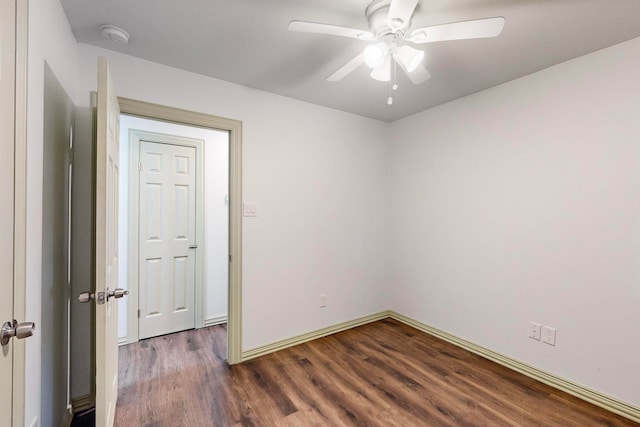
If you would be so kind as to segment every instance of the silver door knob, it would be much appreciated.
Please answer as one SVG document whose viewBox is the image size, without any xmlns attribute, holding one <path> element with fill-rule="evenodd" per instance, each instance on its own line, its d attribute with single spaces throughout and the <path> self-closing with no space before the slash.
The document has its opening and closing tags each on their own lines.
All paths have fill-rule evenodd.
<svg viewBox="0 0 640 427">
<path fill-rule="evenodd" d="M 8 344 L 9 340 L 13 337 L 15 337 L 19 339 L 23 339 L 32 336 L 35 329 L 35 323 L 31 322 L 26 322 L 18 323 L 15 319 L 11 322 L 5 322 L 0 331 L 0 342 L 3 346 Z"/>
<path fill-rule="evenodd" d="M 85 291 L 85 292 L 80 293 L 77 298 L 80 303 L 87 303 L 93 300 L 95 300 L 97 305 L 98 304 L 100 305 L 105 303 L 105 292 L 98 292 L 96 297 L 96 294 L 89 291 Z"/>
<path fill-rule="evenodd" d="M 108 291 L 108 298 L 121 298 L 128 295 L 130 291 L 119 288 L 117 288 L 111 291 Z"/>
<path fill-rule="evenodd" d="M 83 292 L 79 294 L 77 300 L 81 303 L 86 303 L 94 299 L 94 294 L 90 292 Z"/>
</svg>

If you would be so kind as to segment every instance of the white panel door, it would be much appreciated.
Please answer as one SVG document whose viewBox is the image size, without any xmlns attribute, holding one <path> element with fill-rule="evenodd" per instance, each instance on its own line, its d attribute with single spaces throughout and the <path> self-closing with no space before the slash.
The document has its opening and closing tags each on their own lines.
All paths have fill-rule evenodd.
<svg viewBox="0 0 640 427">
<path fill-rule="evenodd" d="M 141 339 L 195 328 L 195 298 L 196 192 L 196 148 L 192 147 L 144 141 L 140 141 L 139 240 L 139 335 Z"/>
<path fill-rule="evenodd" d="M 3 1 L 0 4 L 0 186 L 0 296 L 0 326 L 14 318 L 13 311 L 13 297 L 14 225 L 13 219 L 14 211 L 14 99 L 15 83 L 14 51 L 15 41 L 15 1 Z M 0 347 L 0 419 L 10 422 L 12 418 L 13 354 L 14 339 Z"/>
<path fill-rule="evenodd" d="M 98 90 L 97 107 L 96 180 L 95 253 L 96 285 L 95 289 L 96 307 L 95 335 L 96 343 L 96 427 L 109 427 L 113 426 L 118 393 L 118 376 L 117 309 L 118 300 L 112 295 L 118 286 L 118 186 L 119 164 L 119 107 L 106 59 L 99 57 L 98 68 Z M 104 302 L 100 302 L 100 292 L 104 293 Z"/>
</svg>

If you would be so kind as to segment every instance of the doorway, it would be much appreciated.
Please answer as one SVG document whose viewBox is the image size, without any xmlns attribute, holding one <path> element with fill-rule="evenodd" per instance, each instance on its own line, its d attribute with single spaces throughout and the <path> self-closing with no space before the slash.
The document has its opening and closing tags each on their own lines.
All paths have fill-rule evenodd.
<svg viewBox="0 0 640 427">
<path fill-rule="evenodd" d="M 229 131 L 206 129 L 127 115 L 121 115 L 121 196 L 120 220 L 121 284 L 127 284 L 130 292 L 127 309 L 121 312 L 119 333 L 120 343 L 132 343 L 140 339 L 228 322 L 229 259 Z"/>
<path fill-rule="evenodd" d="M 228 267 L 227 362 L 232 365 L 242 362 L 242 122 L 236 120 L 133 100 L 125 98 L 119 98 L 120 109 L 122 114 L 154 120 L 228 132 L 229 173 L 228 230 Z"/>
<path fill-rule="evenodd" d="M 42 426 L 63 424 L 70 416 L 69 408 L 71 404 L 70 387 L 70 346 L 71 225 L 73 133 L 75 118 L 75 106 L 64 90 L 49 66 L 45 63 L 44 81 L 43 166 L 42 228 L 41 319 L 38 331 L 41 336 L 41 346 L 48 350 L 42 353 L 41 364 L 41 414 L 48 414 L 48 420 L 42 419 Z"/>
</svg>

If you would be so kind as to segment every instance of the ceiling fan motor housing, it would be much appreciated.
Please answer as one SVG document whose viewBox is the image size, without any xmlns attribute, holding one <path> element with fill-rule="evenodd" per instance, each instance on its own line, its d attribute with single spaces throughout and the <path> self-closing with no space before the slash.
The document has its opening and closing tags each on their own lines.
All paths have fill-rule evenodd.
<svg viewBox="0 0 640 427">
<path fill-rule="evenodd" d="M 398 31 L 403 31 L 409 27 L 410 22 L 399 22 L 389 23 L 388 18 L 391 0 L 373 0 L 366 9 L 365 14 L 369 24 L 369 30 L 379 38 L 382 38 L 386 35 L 394 33 Z"/>
</svg>

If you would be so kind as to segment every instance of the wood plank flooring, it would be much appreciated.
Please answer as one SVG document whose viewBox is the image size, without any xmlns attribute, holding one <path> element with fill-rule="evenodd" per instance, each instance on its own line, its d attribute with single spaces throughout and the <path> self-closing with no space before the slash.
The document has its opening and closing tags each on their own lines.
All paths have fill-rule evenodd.
<svg viewBox="0 0 640 427">
<path fill-rule="evenodd" d="M 267 426 L 271 427 L 344 426 L 629 426 L 638 424 L 592 405 L 391 319 L 386 319 L 230 367 L 226 363 L 226 331 L 223 325 L 154 338 L 120 348 L 120 392 L 116 414 L 116 426 L 176 427 L 181 426 Z"/>
</svg>

